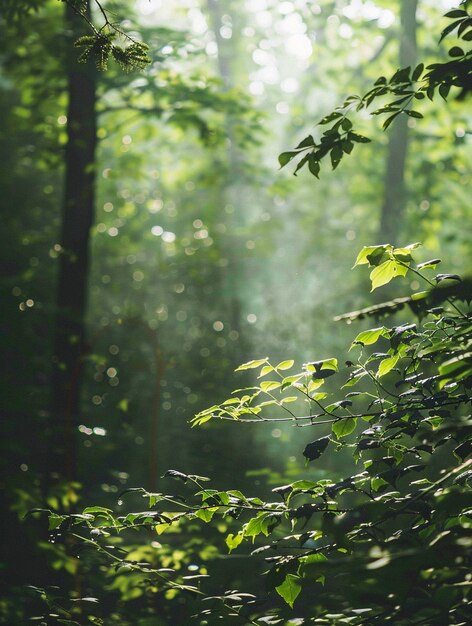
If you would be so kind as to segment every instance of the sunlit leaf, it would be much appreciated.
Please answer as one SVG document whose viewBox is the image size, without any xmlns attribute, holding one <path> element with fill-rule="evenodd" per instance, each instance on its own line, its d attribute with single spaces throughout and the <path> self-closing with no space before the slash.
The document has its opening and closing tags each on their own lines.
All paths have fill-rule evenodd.
<svg viewBox="0 0 472 626">
<path fill-rule="evenodd" d="M 282 383 L 278 381 L 263 381 L 260 386 L 261 390 L 267 393 L 279 388 L 279 386 L 280 388 Z"/>
<path fill-rule="evenodd" d="M 270 365 L 265 365 L 265 366 L 261 368 L 260 374 L 258 378 L 260 378 L 264 376 L 273 371 L 274 371 L 274 368 Z"/>
<path fill-rule="evenodd" d="M 280 370 L 287 370 L 294 366 L 294 360 L 284 360 L 277 365 L 275 369 Z"/>
<path fill-rule="evenodd" d="M 377 328 L 373 329 L 364 331 L 357 335 L 354 341 L 351 345 L 351 348 L 358 344 L 366 345 L 370 345 L 378 341 L 379 338 L 388 336 L 388 331 L 384 326 Z"/>
<path fill-rule="evenodd" d="M 393 247 L 387 244 L 375 246 L 366 246 L 362 248 L 357 257 L 355 263 L 353 267 L 364 264 L 368 264 L 371 266 L 376 266 L 387 257 L 387 252 L 393 249 Z"/>
<path fill-rule="evenodd" d="M 48 529 L 50 530 L 54 530 L 58 528 L 67 518 L 66 516 L 60 515 L 53 513 L 51 514 L 50 514 L 48 518 L 49 522 Z"/>
<path fill-rule="evenodd" d="M 277 592 L 285 601 L 292 609 L 294 604 L 294 603 L 301 591 L 301 586 L 300 577 L 296 575 L 292 574 L 287 574 L 283 583 L 275 588 Z"/>
<path fill-rule="evenodd" d="M 211 521 L 215 513 L 218 509 L 217 507 L 213 507 L 209 508 L 206 508 L 197 510 L 195 513 L 196 517 L 207 523 Z"/>
<path fill-rule="evenodd" d="M 249 369 L 253 369 L 265 364 L 268 360 L 268 357 L 267 357 L 263 359 L 253 360 L 249 361 L 239 366 L 235 371 L 240 371 Z"/>
<path fill-rule="evenodd" d="M 397 261 L 389 260 L 374 268 L 370 275 L 372 286 L 371 292 L 380 287 L 388 283 L 397 276 L 405 276 L 408 270 L 408 266 L 396 262 Z"/>
<path fill-rule="evenodd" d="M 352 433 L 355 429 L 357 424 L 357 418 L 351 418 L 349 419 L 343 419 L 336 422 L 332 424 L 332 430 L 338 439 L 347 436 Z"/>
<path fill-rule="evenodd" d="M 400 355 L 396 354 L 382 361 L 379 366 L 378 373 L 378 377 L 382 377 L 392 370 L 396 365 L 400 359 Z"/>
<path fill-rule="evenodd" d="M 227 546 L 228 546 L 230 552 L 235 549 L 240 545 L 243 540 L 243 533 L 239 531 L 236 535 L 232 534 L 232 533 L 227 536 L 225 541 Z"/>
</svg>

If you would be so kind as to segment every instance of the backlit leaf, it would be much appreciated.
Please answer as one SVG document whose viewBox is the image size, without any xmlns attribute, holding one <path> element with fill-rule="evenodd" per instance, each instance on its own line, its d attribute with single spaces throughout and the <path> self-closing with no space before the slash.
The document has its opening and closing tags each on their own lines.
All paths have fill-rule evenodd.
<svg viewBox="0 0 472 626">
<path fill-rule="evenodd" d="M 268 360 L 268 357 L 267 357 L 263 359 L 253 360 L 249 361 L 239 366 L 235 371 L 241 371 L 249 369 L 253 369 L 265 364 Z"/>
<path fill-rule="evenodd" d="M 378 371 L 378 377 L 382 377 L 392 370 L 400 359 L 400 355 L 397 354 L 383 360 L 380 364 Z"/>
<path fill-rule="evenodd" d="M 301 586 L 300 577 L 294 574 L 288 574 L 285 578 L 284 582 L 280 585 L 275 588 L 277 592 L 285 601 L 292 609 L 294 604 L 294 603 L 301 591 Z"/>
<path fill-rule="evenodd" d="M 384 327 L 380 327 L 373 329 L 364 331 L 359 334 L 351 345 L 351 348 L 357 344 L 370 345 L 378 341 L 379 337 L 384 337 L 388 335 L 388 330 Z"/>
<path fill-rule="evenodd" d="M 284 360 L 277 365 L 275 369 L 280 370 L 287 370 L 294 366 L 294 360 Z"/>
<path fill-rule="evenodd" d="M 394 278 L 398 276 L 405 276 L 408 270 L 408 267 L 393 260 L 388 260 L 373 269 L 370 275 L 372 286 L 371 292 L 379 287 L 389 283 Z"/>
<path fill-rule="evenodd" d="M 343 419 L 336 422 L 332 424 L 332 430 L 338 439 L 342 437 L 348 436 L 350 434 L 355 430 L 357 422 L 357 418 L 352 418 L 348 419 Z"/>
</svg>

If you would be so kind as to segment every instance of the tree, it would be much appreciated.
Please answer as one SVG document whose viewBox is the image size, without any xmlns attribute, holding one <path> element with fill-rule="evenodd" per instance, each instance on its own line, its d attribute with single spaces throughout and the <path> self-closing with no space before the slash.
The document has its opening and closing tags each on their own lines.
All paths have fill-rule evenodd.
<svg viewBox="0 0 472 626">
<path fill-rule="evenodd" d="M 427 274 L 438 266 L 439 258 L 415 264 L 418 243 L 400 248 L 387 244 L 363 247 L 354 265 L 369 265 L 372 291 L 398 278 L 412 275 L 426 283 L 426 289 L 410 297 L 350 315 L 350 319 L 396 311 L 407 304 L 422 318 L 417 321 L 408 316 L 391 326 L 382 325 L 357 333 L 344 368 L 336 358 L 313 360 L 295 370 L 292 358 L 273 363 L 266 357 L 245 363 L 237 370 L 259 374 L 253 385 L 239 389 L 226 400 L 198 413 L 193 423 L 199 426 L 216 419 L 258 424 L 288 421 L 302 427 L 321 428 L 321 436 L 306 444 L 303 455 L 309 464 L 328 452 L 345 454 L 351 466 L 341 479 L 297 480 L 274 488 L 271 498 L 249 496 L 236 489 L 212 489 L 205 477 L 169 469 L 167 477 L 185 483 L 193 493 L 170 495 L 137 488 L 123 491 L 119 501 L 145 496 L 148 510 L 137 513 L 90 506 L 77 516 L 49 511 L 49 529 L 53 532 L 71 531 L 86 547 L 94 547 L 125 594 L 144 588 L 152 598 L 193 597 L 185 623 L 210 624 L 226 621 L 242 624 L 313 623 L 371 625 L 391 621 L 397 624 L 464 624 L 471 618 L 468 582 L 470 515 L 470 390 L 472 381 L 470 283 L 453 274 Z M 218 590 L 218 580 L 205 581 L 207 567 L 188 577 L 180 569 L 188 554 L 170 568 L 164 566 L 172 546 L 172 530 L 186 540 L 200 522 L 226 528 L 226 545 L 231 552 L 263 539 L 248 555 L 254 568 L 265 568 L 268 591 L 254 586 L 246 591 Z M 362 142 L 342 114 L 334 113 L 334 132 L 325 134 L 325 139 L 299 148 L 312 150 L 305 162 L 312 165 L 329 153 L 335 167 L 344 141 Z M 451 55 L 462 60 L 430 68 L 427 79 L 431 95 L 452 85 L 466 90 L 470 68 L 460 65 L 468 55 L 462 50 Z M 404 97 L 405 84 L 424 69 L 420 67 L 398 73 L 390 81 L 380 78 L 372 97 L 392 90 L 396 97 Z M 143 529 L 163 534 L 152 552 L 146 544 L 124 551 L 123 535 Z M 472 19 L 464 10 L 450 13 L 466 42 Z M 390 120 L 403 112 L 401 106 L 392 105 Z M 76 624 L 72 611 L 63 618 L 63 623 Z M 56 599 L 50 598 L 50 613 L 56 610 Z M 88 621 L 95 623 L 101 618 L 94 612 Z M 152 610 L 141 619 L 155 618 Z M 445 562 L 445 552 L 454 559 Z M 281 159 L 291 160 L 298 152 Z"/>
<path fill-rule="evenodd" d="M 400 116 L 420 119 L 424 116 L 412 107 L 426 98 L 432 100 L 437 93 L 443 98 L 447 99 L 452 89 L 457 99 L 463 100 L 470 90 L 472 52 L 455 45 L 450 48 L 448 53 L 450 58 L 447 62 L 437 62 L 425 67 L 423 62 L 414 67 L 402 67 L 387 80 L 384 76 L 379 76 L 373 87 L 361 97 L 357 95 L 348 96 L 343 104 L 327 115 L 317 124 L 321 126 L 332 124 L 317 141 L 309 134 L 294 150 L 282 153 L 279 157 L 279 162 L 282 168 L 294 159 L 299 159 L 294 173 L 306 166 L 314 176 L 318 177 L 322 161 L 329 157 L 333 170 L 337 168 L 345 154 L 351 154 L 355 144 L 370 143 L 370 139 L 355 132 L 351 118 L 356 112 L 369 110 L 371 104 L 380 99 L 384 104 L 371 112 L 371 115 L 388 115 L 382 126 L 385 131 Z M 450 11 L 446 15 L 451 21 L 442 32 L 440 41 L 457 31 L 457 36 L 464 42 L 470 41 L 468 1 L 461 3 L 462 8 Z M 409 25 L 410 41 L 412 36 L 412 24 L 410 15 Z M 386 95 L 395 99 L 385 102 Z"/>
<path fill-rule="evenodd" d="M 57 292 L 57 316 L 55 324 L 52 384 L 52 419 L 51 430 L 56 436 L 50 455 L 51 472 L 72 481 L 76 476 L 76 461 L 75 438 L 79 408 L 81 370 L 83 358 L 86 352 L 84 322 L 86 307 L 87 277 L 89 266 L 89 232 L 94 221 L 95 205 L 95 154 L 97 142 L 96 127 L 96 69 L 90 64 L 79 65 L 74 51 L 69 44 L 66 63 L 68 80 L 67 144 L 65 154 L 65 178 L 61 236 L 60 241 L 61 251 Z M 80 35 L 83 27 L 83 19 L 73 6 L 67 4 L 65 8 L 66 31 L 76 40 Z M 87 1 L 84 11 L 85 18 L 90 19 L 90 6 Z"/>
<path fill-rule="evenodd" d="M 59 271 L 56 302 L 57 310 L 54 326 L 51 401 L 49 474 L 70 480 L 76 478 L 76 438 L 80 405 L 82 371 L 91 347 L 87 342 L 85 326 L 90 258 L 90 232 L 95 220 L 97 151 L 97 125 L 100 117 L 111 117 L 117 112 L 130 111 L 133 116 L 136 111 L 154 121 L 165 117 L 168 123 L 183 129 L 198 129 L 202 143 L 218 143 L 218 123 L 210 125 L 206 119 L 208 111 L 224 112 L 229 109 L 238 114 L 247 110 L 247 103 L 238 96 L 221 92 L 217 81 L 176 76 L 170 70 L 161 74 L 166 86 L 156 86 L 153 71 L 173 55 L 160 52 L 166 45 L 173 44 L 177 53 L 186 45 L 184 35 L 167 29 L 143 29 L 154 45 L 154 59 L 147 57 L 147 46 L 133 38 L 114 21 L 99 2 L 65 2 L 65 31 L 68 35 L 60 65 L 67 78 L 67 142 L 65 153 L 64 192 L 59 243 Z M 131 77 L 102 75 L 111 57 L 125 70 L 141 69 L 151 63 L 151 72 L 146 76 L 144 88 L 126 89 Z M 44 2 L 7 3 L 6 17 L 13 21 L 40 9 Z M 104 105 L 104 95 L 112 93 L 111 106 Z M 150 98 L 154 106 L 147 106 Z"/>
</svg>

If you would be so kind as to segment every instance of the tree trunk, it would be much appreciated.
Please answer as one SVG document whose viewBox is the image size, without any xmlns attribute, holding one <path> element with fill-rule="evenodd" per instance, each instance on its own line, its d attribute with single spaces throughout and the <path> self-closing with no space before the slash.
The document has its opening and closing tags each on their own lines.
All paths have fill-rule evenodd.
<svg viewBox="0 0 472 626">
<path fill-rule="evenodd" d="M 91 62 L 82 65 L 77 62 L 77 51 L 73 46 L 73 41 L 84 32 L 85 21 L 66 4 L 65 11 L 66 30 L 69 36 L 67 59 L 68 85 L 68 103 L 67 126 L 68 140 L 65 152 L 65 178 L 62 211 L 61 248 L 56 303 L 57 309 L 54 333 L 52 387 L 52 444 L 50 454 L 50 471 L 57 476 L 73 480 L 76 472 L 76 440 L 82 359 L 85 352 L 85 340 L 84 323 L 87 295 L 87 279 L 89 264 L 89 233 L 94 219 L 95 201 L 96 99 L 96 71 Z M 88 4 L 87 13 L 91 10 Z"/>
<path fill-rule="evenodd" d="M 238 13 L 230 2 L 224 6 L 217 0 L 207 0 L 207 7 L 211 27 L 214 33 L 217 50 L 218 71 L 226 92 L 235 86 L 234 63 L 238 53 L 238 34 L 242 29 L 242 25 L 233 23 Z M 227 217 L 226 224 L 229 233 L 237 232 L 243 227 L 244 221 L 241 208 L 244 191 L 241 187 L 241 179 L 243 175 L 241 170 L 242 156 L 237 146 L 234 129 L 234 120 L 229 113 L 226 118 L 225 127 L 226 135 L 229 141 L 227 152 L 227 165 L 228 173 L 225 185 L 220 190 L 220 203 L 222 208 L 227 204 L 233 205 L 235 211 Z M 241 297 L 242 293 L 240 251 L 234 248 L 234 244 L 231 237 L 225 248 L 225 253 L 230 261 L 226 274 L 226 284 L 224 291 L 227 295 L 229 302 L 232 329 L 241 334 Z M 224 25 L 223 16 L 226 12 L 231 14 L 233 34 L 230 39 L 222 38 L 221 29 Z M 241 350 L 241 342 L 234 348 L 238 354 Z"/>
<path fill-rule="evenodd" d="M 379 242 L 397 244 L 402 225 L 406 198 L 405 177 L 405 167 L 408 149 L 408 118 L 402 114 L 392 125 L 388 149 L 384 186 L 384 193 L 379 232 Z M 409 66 L 413 67 L 416 63 L 417 51 L 416 32 L 417 28 L 416 15 L 418 0 L 401 0 L 400 17 L 401 34 L 399 55 L 400 67 L 405 67 Z"/>
</svg>

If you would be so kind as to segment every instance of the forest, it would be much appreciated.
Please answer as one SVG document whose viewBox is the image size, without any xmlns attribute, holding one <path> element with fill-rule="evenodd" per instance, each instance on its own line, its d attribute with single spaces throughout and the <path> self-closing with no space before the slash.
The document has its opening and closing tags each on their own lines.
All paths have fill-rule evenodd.
<svg viewBox="0 0 472 626">
<path fill-rule="evenodd" d="M 0 0 L 0 207 L 1 476 L 0 623 L 9 626 L 301 626 L 313 624 L 363 626 L 467 626 L 472 623 L 472 310 L 472 45 L 472 1 L 462 0 Z"/>
</svg>

